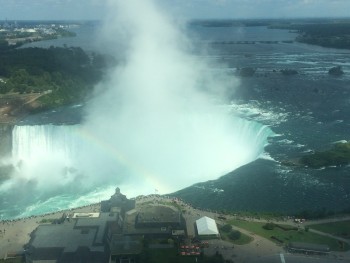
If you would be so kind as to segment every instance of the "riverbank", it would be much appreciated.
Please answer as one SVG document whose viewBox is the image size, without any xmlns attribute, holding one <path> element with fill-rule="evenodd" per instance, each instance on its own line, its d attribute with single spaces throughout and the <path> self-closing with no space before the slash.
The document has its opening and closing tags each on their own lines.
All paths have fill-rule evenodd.
<svg viewBox="0 0 350 263">
<path fill-rule="evenodd" d="M 23 252 L 24 247 L 30 240 L 31 233 L 41 224 L 45 224 L 49 223 L 53 220 L 61 218 L 66 213 L 70 214 L 77 212 L 96 212 L 100 211 L 100 203 L 90 205 L 73 209 L 55 212 L 53 213 L 14 220 L 7 220 L 0 222 L 0 259 L 4 259 L 9 255 Z M 233 257 L 237 259 L 248 260 L 269 254 L 275 254 L 283 251 L 283 248 L 266 239 L 253 235 L 251 243 L 244 245 L 235 245 L 234 251 L 232 243 L 222 240 L 209 240 L 209 247 L 204 250 L 205 255 L 210 256 L 214 255 L 218 251 L 225 259 L 229 259 Z M 189 237 L 195 237 L 195 221 L 203 216 L 207 216 L 215 219 L 219 225 L 224 224 L 224 220 L 219 218 L 220 215 L 212 211 L 207 211 L 195 209 L 190 205 L 178 199 L 170 197 L 163 197 L 155 195 L 136 197 L 136 209 L 150 205 L 159 205 L 175 207 L 181 211 L 186 221 L 187 230 Z M 242 229 L 242 233 L 250 235 L 249 231 Z"/>
<path fill-rule="evenodd" d="M 251 242 L 243 245 L 239 245 L 220 239 L 209 241 L 209 247 L 204 249 L 203 253 L 209 257 L 217 253 L 222 254 L 225 260 L 234 260 L 238 262 L 272 262 L 268 260 L 274 260 L 276 256 L 284 255 L 289 258 L 298 258 L 298 254 L 294 255 L 286 252 L 283 246 L 272 241 L 265 237 L 260 236 L 252 229 L 247 229 L 235 226 L 237 230 L 251 238 Z M 8 255 L 23 252 L 24 246 L 29 242 L 31 233 L 41 224 L 47 224 L 59 219 L 65 214 L 71 214 L 77 212 L 99 212 L 101 207 L 100 202 L 82 207 L 66 210 L 59 211 L 47 214 L 14 220 L 6 220 L 0 222 L 0 260 L 4 258 Z M 268 220 L 245 216 L 231 215 L 219 213 L 215 211 L 197 209 L 180 199 L 173 197 L 154 195 L 136 197 L 136 210 L 149 205 L 162 205 L 174 207 L 182 212 L 186 222 L 187 231 L 189 238 L 195 237 L 195 221 L 203 216 L 207 216 L 215 219 L 219 227 L 224 225 L 234 220 L 244 220 L 244 222 L 256 223 L 269 222 L 282 223 L 294 226 L 299 225 L 291 218 L 284 219 L 278 218 Z M 336 218 L 310 221 L 303 223 L 309 226 L 316 223 L 322 223 L 346 220 L 350 217 Z M 350 258 L 350 251 L 346 252 L 332 252 L 332 256 L 336 261 Z M 327 262 L 327 257 L 318 258 L 319 262 Z"/>
</svg>

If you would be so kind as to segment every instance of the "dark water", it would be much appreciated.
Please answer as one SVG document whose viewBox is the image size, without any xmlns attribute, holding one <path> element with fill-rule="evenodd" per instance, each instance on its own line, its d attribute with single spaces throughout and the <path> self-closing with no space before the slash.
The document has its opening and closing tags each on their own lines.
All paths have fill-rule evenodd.
<svg viewBox="0 0 350 263">
<path fill-rule="evenodd" d="M 310 151 L 328 149 L 335 141 L 350 140 L 350 51 L 325 48 L 304 44 L 282 42 L 293 40 L 296 35 L 283 30 L 271 30 L 264 27 L 206 27 L 191 25 L 188 33 L 195 41 L 194 56 L 204 56 L 210 61 L 221 64 L 211 70 L 225 71 L 235 77 L 237 68 L 250 67 L 257 69 L 254 77 L 240 78 L 240 84 L 236 87 L 232 87 L 234 94 L 231 99 L 232 109 L 244 118 L 268 125 L 278 136 L 269 139 L 270 143 L 266 148 L 267 155 L 265 159 L 261 159 L 242 167 L 219 179 L 193 186 L 178 192 L 177 195 L 198 206 L 210 208 L 220 207 L 224 209 L 293 212 L 304 210 L 325 210 L 338 211 L 350 207 L 350 167 L 328 168 L 320 170 L 287 167 L 280 164 L 281 161 L 300 156 Z M 93 33 L 97 28 L 90 25 L 77 30 L 77 38 L 32 43 L 31 46 L 49 47 L 51 45 L 81 46 L 86 49 L 95 50 Z M 59 119 L 63 123 L 67 108 L 53 112 L 31 117 L 30 122 Z M 342 66 L 345 73 L 342 77 L 328 76 L 328 69 L 338 65 Z M 298 75 L 284 76 L 278 71 L 282 69 L 294 69 L 298 71 Z M 78 116 L 66 121 L 79 122 L 79 109 L 71 116 Z M 256 41 L 255 44 L 233 44 L 232 41 Z M 279 41 L 274 44 L 261 43 L 258 41 Z M 67 109 L 73 112 L 77 109 Z"/>
<path fill-rule="evenodd" d="M 301 156 L 311 151 L 329 149 L 335 141 L 350 140 L 350 51 L 324 48 L 305 44 L 279 42 L 275 44 L 238 44 L 214 43 L 208 57 L 214 61 L 221 61 L 227 65 L 223 69 L 235 74 L 237 68 L 250 67 L 257 69 L 255 75 L 249 78 L 241 78 L 241 82 L 232 98 L 233 108 L 246 118 L 269 125 L 278 136 L 271 138 L 266 150 L 271 158 L 261 159 L 240 168 L 217 180 L 199 184 L 175 193 L 177 195 L 198 206 L 214 209 L 220 208 L 247 211 L 266 211 L 299 212 L 303 210 L 316 211 L 338 211 L 350 208 L 350 167 L 326 168 L 318 170 L 282 166 L 279 162 Z M 286 32 L 271 31 L 262 27 L 257 28 L 248 28 L 244 40 L 263 40 L 266 36 L 270 39 L 285 40 Z M 235 30 L 223 28 L 207 28 L 197 30 L 205 33 L 204 42 L 211 36 L 218 36 L 228 30 Z M 333 77 L 328 74 L 329 68 L 340 65 L 346 73 L 340 77 Z M 294 69 L 298 71 L 298 75 L 284 76 L 280 73 L 280 69 Z M 218 39 L 227 40 L 227 35 Z M 235 36 L 229 39 L 236 40 Z"/>
<path fill-rule="evenodd" d="M 76 47 L 78 46 L 82 48 L 86 51 L 96 51 L 98 48 L 98 27 L 99 23 L 95 22 L 87 22 L 82 24 L 78 27 L 70 28 L 69 31 L 76 33 L 77 37 L 68 37 L 55 39 L 36 42 L 28 43 L 22 46 L 22 48 L 33 47 L 48 48 L 51 46 L 62 47 L 66 46 L 71 47 Z"/>
</svg>

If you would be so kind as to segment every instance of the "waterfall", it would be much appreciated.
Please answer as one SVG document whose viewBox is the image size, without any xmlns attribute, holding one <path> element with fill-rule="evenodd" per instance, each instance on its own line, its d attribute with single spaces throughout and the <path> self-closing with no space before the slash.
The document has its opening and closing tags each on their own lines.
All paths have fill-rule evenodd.
<svg viewBox="0 0 350 263">
<path fill-rule="evenodd" d="M 77 157 L 82 145 L 81 141 L 77 135 L 78 125 L 62 125 L 58 126 L 54 125 L 35 125 L 31 126 L 15 126 L 13 130 L 12 141 L 12 156 L 15 161 L 29 161 L 31 162 L 42 161 L 48 158 L 57 158 L 61 161 L 63 161 L 65 165 L 70 165 L 72 160 Z"/>
<path fill-rule="evenodd" d="M 150 145 L 144 145 L 144 140 L 139 141 L 131 131 L 129 137 L 121 130 L 120 134 L 108 135 L 108 130 L 104 138 L 99 138 L 90 130 L 90 135 L 86 136 L 84 124 L 72 125 L 37 125 L 15 126 L 12 133 L 12 158 L 17 170 L 10 192 L 5 186 L 0 186 L 0 199 L 11 192 L 12 197 L 4 198 L 9 202 L 15 202 L 16 206 L 0 211 L 3 214 L 21 216 L 46 212 L 54 210 L 55 206 L 63 209 L 71 206 L 73 201 L 75 205 L 82 205 L 94 201 L 99 201 L 100 196 L 104 196 L 108 190 L 118 185 L 130 196 L 153 193 L 154 189 L 160 189 L 161 193 L 168 193 L 191 185 L 201 181 L 212 180 L 256 159 L 263 153 L 268 137 L 274 134 L 270 128 L 259 123 L 232 116 L 232 121 L 228 127 L 217 127 L 220 120 L 206 116 L 201 119 L 191 116 L 182 124 L 187 126 L 191 137 L 185 137 L 185 133 L 179 132 L 176 140 L 163 147 L 156 145 L 150 138 Z M 149 148 L 164 151 L 163 153 L 152 153 Z M 157 137 L 160 145 L 164 144 L 163 138 Z M 207 123 L 207 130 L 203 130 L 203 122 Z M 118 138 L 121 134 L 125 134 L 126 138 Z M 176 128 L 181 124 L 176 123 Z"/>
<path fill-rule="evenodd" d="M 20 163 L 26 178 L 41 180 L 48 177 L 46 173 L 49 172 L 51 177 L 60 170 L 61 174 L 56 174 L 57 181 L 63 176 L 65 180 L 70 181 L 66 174 L 62 174 L 62 170 L 67 171 L 67 168 L 72 168 L 76 171 L 83 172 L 85 176 L 89 176 L 89 180 L 96 181 L 92 178 L 120 177 L 122 167 L 124 175 L 128 169 L 134 169 L 132 173 L 138 172 L 143 169 L 135 169 L 135 166 L 143 167 L 150 172 L 160 176 L 154 180 L 161 180 L 164 185 L 175 183 L 172 177 L 185 176 L 185 181 L 178 186 L 183 187 L 199 181 L 214 179 L 220 176 L 256 159 L 264 152 L 264 148 L 267 143 L 267 137 L 274 135 L 270 128 L 257 122 L 247 120 L 234 116 L 229 128 L 217 127 L 221 131 L 202 130 L 202 122 L 213 122 L 213 126 L 217 125 L 217 120 L 210 120 L 207 115 L 204 119 L 194 119 L 182 125 L 187 125 L 187 132 L 192 135 L 186 138 L 180 131 L 171 143 L 158 136 L 156 139 L 158 143 L 165 146 L 159 149 L 152 141 L 151 146 L 145 145 L 143 140 L 136 145 L 137 135 L 142 136 L 139 132 L 135 134 L 131 133 L 124 138 L 118 138 L 119 134 L 111 137 L 106 134 L 106 138 L 98 138 L 90 139 L 82 135 L 83 125 L 40 125 L 14 126 L 12 140 L 12 156 L 15 163 Z M 156 161 L 148 155 L 150 147 L 163 152 L 159 154 L 154 152 L 151 154 L 158 156 Z M 177 185 L 174 185 L 167 190 L 172 191 L 178 189 Z M 98 136 L 91 132 L 90 137 Z M 168 169 L 169 163 L 175 163 Z M 120 154 L 119 159 L 113 155 Z M 48 172 L 47 167 L 53 167 Z M 98 166 L 99 171 L 93 166 Z M 103 176 L 102 173 L 110 173 Z M 191 175 L 193 179 L 187 176 Z"/>
</svg>

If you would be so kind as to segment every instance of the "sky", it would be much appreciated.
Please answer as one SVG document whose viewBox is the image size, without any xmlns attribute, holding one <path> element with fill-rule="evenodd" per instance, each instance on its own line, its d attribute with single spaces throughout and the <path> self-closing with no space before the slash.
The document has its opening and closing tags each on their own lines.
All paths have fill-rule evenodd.
<svg viewBox="0 0 350 263">
<path fill-rule="evenodd" d="M 156 0 L 166 11 L 171 13 L 181 19 L 203 19 L 208 18 L 215 19 L 268 18 L 320 17 L 350 17 L 350 0 Z M 0 0 L 0 20 L 98 20 L 103 19 L 106 13 L 106 2 L 115 0 Z"/>
</svg>

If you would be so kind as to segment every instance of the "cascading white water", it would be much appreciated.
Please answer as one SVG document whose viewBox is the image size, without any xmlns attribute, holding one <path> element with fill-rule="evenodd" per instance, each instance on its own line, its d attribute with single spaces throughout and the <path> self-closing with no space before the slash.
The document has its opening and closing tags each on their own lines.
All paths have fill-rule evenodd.
<svg viewBox="0 0 350 263">
<path fill-rule="evenodd" d="M 70 206 L 73 200 L 82 195 L 84 200 L 91 200 L 85 195 L 98 196 L 112 185 L 117 185 L 129 196 L 153 193 L 156 188 L 160 194 L 172 192 L 199 182 L 214 179 L 258 158 L 267 143 L 267 137 L 273 134 L 269 127 L 233 116 L 225 108 L 217 106 L 226 103 L 237 85 L 237 79 L 224 71 L 219 74 L 211 70 L 215 65 L 209 66 L 205 58 L 192 56 L 190 42 L 183 33 L 152 0 L 130 0 L 126 1 L 109 1 L 111 13 L 106 16 L 106 22 L 101 30 L 104 34 L 101 38 L 115 48 L 122 40 L 125 50 L 115 49 L 115 54 L 123 53 L 117 67 L 109 70 L 109 76 L 101 84 L 96 87 L 94 99 L 87 104 L 84 123 L 72 126 L 16 126 L 13 131 L 13 159 L 17 170 L 10 183 L 0 187 L 0 195 L 5 189 L 9 193 L 19 192 L 23 196 L 13 196 L 9 202 L 15 203 L 18 207 L 12 214 L 27 214 L 49 211 L 58 203 L 60 208 Z M 34 202 L 35 208 L 27 210 Z M 98 193 L 91 191 L 99 187 Z M 137 10 L 143 10 L 142 14 Z"/>
<path fill-rule="evenodd" d="M 82 146 L 80 140 L 77 134 L 78 125 L 71 126 L 67 125 L 63 126 L 49 125 L 35 125 L 33 126 L 15 126 L 13 130 L 12 139 L 12 153 L 13 159 L 19 161 L 21 160 L 29 162 L 35 162 L 36 160 L 45 159 L 46 157 L 57 158 L 66 165 L 70 165 L 74 159 L 82 149 L 78 149 Z"/>
<path fill-rule="evenodd" d="M 122 184 L 126 183 L 134 185 L 134 180 L 138 182 L 139 187 L 134 187 L 133 194 L 143 194 L 145 189 L 152 189 L 145 174 L 134 174 L 147 171 L 153 174 L 152 180 L 158 181 L 163 187 L 163 192 L 174 191 L 200 181 L 216 178 L 258 158 L 264 151 L 264 147 L 267 143 L 267 138 L 274 134 L 268 127 L 256 122 L 246 120 L 242 118 L 233 117 L 229 127 L 225 127 L 225 134 L 217 132 L 214 126 L 214 131 L 202 131 L 203 122 L 210 122 L 217 127 L 217 120 L 207 117 L 200 119 L 192 119 L 185 123 L 189 137 L 183 138 L 184 134 L 179 134 L 176 142 L 157 150 L 164 151 L 164 156 L 173 152 L 175 159 L 157 162 L 148 156 L 135 156 L 135 160 L 130 160 L 131 156 L 127 145 L 132 145 L 132 141 L 128 137 L 116 142 L 107 142 L 100 138 L 96 141 L 82 136 L 83 125 L 49 125 L 15 126 L 13 130 L 13 145 L 12 156 L 15 164 L 19 164 L 20 175 L 23 179 L 37 181 L 37 185 L 47 188 L 49 182 L 55 181 L 54 186 L 76 183 L 77 177 L 82 176 L 84 180 L 84 184 L 94 186 L 102 185 L 106 182 Z M 113 157 L 113 150 L 121 156 L 129 159 L 126 164 L 124 159 Z M 223 137 L 228 136 L 229 140 L 225 137 L 222 142 L 218 136 Z M 140 153 L 143 149 L 144 145 L 140 145 Z M 157 153 L 158 159 L 163 153 Z M 204 160 L 213 164 L 202 163 Z M 145 164 L 145 160 L 149 160 L 149 164 Z M 143 168 L 135 170 L 135 166 Z M 158 142 L 163 143 L 160 137 Z M 144 178 L 144 183 L 139 179 Z M 131 133 L 130 138 L 135 136 Z M 125 144 L 121 141 L 127 140 Z M 188 145 L 189 141 L 193 145 Z M 223 146 L 223 142 L 228 144 Z M 98 165 L 98 169 L 93 167 Z"/>
</svg>

